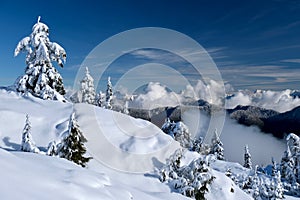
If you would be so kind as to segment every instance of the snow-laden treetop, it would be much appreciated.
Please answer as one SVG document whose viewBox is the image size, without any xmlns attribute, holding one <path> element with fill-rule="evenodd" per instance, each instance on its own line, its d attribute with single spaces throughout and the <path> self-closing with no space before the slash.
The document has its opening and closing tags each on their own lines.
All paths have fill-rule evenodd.
<svg viewBox="0 0 300 200">
<path fill-rule="evenodd" d="M 21 52 L 27 52 L 27 56 L 26 63 L 27 65 L 30 61 L 35 60 L 35 62 L 41 62 L 41 61 L 45 62 L 56 61 L 63 68 L 63 64 L 66 60 L 66 53 L 64 49 L 58 44 L 54 42 L 50 42 L 49 37 L 48 39 L 49 33 L 49 27 L 45 24 L 39 21 L 41 20 L 40 16 L 39 15 L 37 23 L 32 27 L 32 33 L 28 36 L 22 39 L 18 44 L 14 52 L 14 56 L 16 56 Z"/>
<path fill-rule="evenodd" d="M 49 29 L 47 25 L 40 22 L 41 17 L 38 17 L 38 21 L 32 28 L 32 33 L 28 36 L 22 39 L 18 44 L 13 55 L 17 56 L 21 52 L 27 53 L 26 60 L 26 65 L 25 74 L 21 76 L 17 79 L 15 84 L 16 90 L 21 93 L 25 93 L 29 92 L 35 96 L 39 97 L 43 99 L 47 99 L 65 101 L 63 96 L 65 93 L 62 77 L 52 64 L 52 61 L 56 61 L 58 65 L 62 67 L 66 60 L 66 53 L 64 49 L 58 44 L 49 40 Z"/>
</svg>

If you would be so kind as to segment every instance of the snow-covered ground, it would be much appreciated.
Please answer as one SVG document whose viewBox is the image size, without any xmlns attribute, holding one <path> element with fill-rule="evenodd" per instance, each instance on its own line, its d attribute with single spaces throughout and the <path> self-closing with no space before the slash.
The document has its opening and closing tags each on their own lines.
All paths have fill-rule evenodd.
<svg viewBox="0 0 300 200">
<path fill-rule="evenodd" d="M 31 96 L 23 97 L 4 89 L 0 89 L 0 158 L 1 162 L 0 169 L 0 199 L 28 199 L 32 200 L 49 199 L 86 199 L 114 199 L 118 200 L 135 199 L 151 199 L 155 200 L 166 199 L 190 199 L 175 192 L 166 184 L 160 182 L 153 171 L 154 167 L 159 167 L 163 161 L 178 145 L 173 139 L 163 133 L 160 129 L 148 122 L 121 114 L 84 104 L 77 104 L 73 108 L 73 104 L 38 99 Z M 33 139 L 41 150 L 45 151 L 49 142 L 55 140 L 59 140 L 61 136 L 67 129 L 69 116 L 74 109 L 81 129 L 88 140 L 86 144 L 88 153 L 95 158 L 88 163 L 88 168 L 82 168 L 64 159 L 37 154 L 20 152 L 21 134 L 24 126 L 26 113 L 30 116 Z M 222 173 L 220 168 L 231 163 L 220 164 L 213 173 L 216 178 L 212 186 L 212 190 L 206 197 L 211 200 L 222 199 L 235 200 L 252 199 L 235 185 L 232 181 Z M 197 155 L 191 154 L 190 159 Z M 154 154 L 158 158 L 151 158 Z M 230 192 L 233 187 L 235 192 Z"/>
</svg>

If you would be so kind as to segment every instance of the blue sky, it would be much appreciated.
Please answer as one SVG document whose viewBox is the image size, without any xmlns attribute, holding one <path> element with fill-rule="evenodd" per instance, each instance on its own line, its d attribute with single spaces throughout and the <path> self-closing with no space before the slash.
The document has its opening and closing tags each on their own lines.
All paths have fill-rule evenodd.
<svg viewBox="0 0 300 200">
<path fill-rule="evenodd" d="M 300 1 L 247 1 L 161 1 L 157 0 L 149 1 L 70 1 L 29 1 L 0 1 L 0 24 L 1 28 L 0 47 L 0 85 L 11 85 L 17 77 L 23 73 L 25 67 L 24 54 L 14 58 L 13 51 L 19 40 L 31 33 L 32 25 L 36 22 L 37 16 L 42 15 L 42 21 L 50 27 L 50 40 L 60 43 L 67 51 L 67 62 L 64 68 L 59 70 L 64 79 L 65 85 L 72 85 L 78 68 L 84 59 L 95 46 L 109 37 L 125 30 L 142 27 L 162 27 L 176 30 L 189 36 L 201 44 L 210 54 L 216 63 L 225 81 L 231 84 L 237 89 L 271 89 L 278 90 L 287 88 L 300 90 Z"/>
</svg>

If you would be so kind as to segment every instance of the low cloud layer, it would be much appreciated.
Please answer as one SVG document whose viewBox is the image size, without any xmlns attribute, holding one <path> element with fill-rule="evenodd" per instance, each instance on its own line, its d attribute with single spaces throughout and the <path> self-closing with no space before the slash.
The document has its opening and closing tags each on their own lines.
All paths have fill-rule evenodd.
<svg viewBox="0 0 300 200">
<path fill-rule="evenodd" d="M 234 108 L 239 105 L 243 105 L 245 106 L 250 105 L 259 107 L 267 109 L 271 109 L 280 112 L 285 112 L 290 110 L 300 105 L 300 98 L 292 95 L 294 91 L 288 89 L 281 91 L 262 90 L 258 90 L 254 92 L 247 90 L 234 91 L 229 84 L 223 85 L 217 82 L 212 80 L 205 84 L 200 79 L 195 86 L 187 85 L 185 89 L 179 93 L 172 91 L 168 90 L 166 86 L 161 85 L 160 83 L 154 82 L 149 83 L 146 87 L 143 94 L 139 94 L 130 105 L 132 107 L 136 107 L 148 109 L 152 109 L 157 107 L 174 106 L 180 105 L 182 102 L 191 101 L 202 99 L 212 104 L 221 106 L 226 92 L 227 93 L 232 95 L 226 99 L 225 108 L 230 109 Z"/>
<path fill-rule="evenodd" d="M 246 144 L 249 146 L 249 149 L 252 156 L 252 163 L 255 165 L 266 165 L 271 163 L 272 156 L 279 163 L 286 148 L 286 144 L 284 140 L 280 140 L 274 137 L 270 134 L 266 134 L 261 132 L 257 127 L 247 127 L 236 123 L 234 120 L 227 118 L 221 135 L 221 139 L 224 144 L 224 153 L 227 160 L 235 162 L 244 163 L 244 148 Z"/>
<path fill-rule="evenodd" d="M 234 108 L 238 105 L 250 105 L 268 109 L 271 109 L 280 112 L 285 112 L 290 110 L 298 106 L 300 106 L 300 98 L 292 96 L 293 91 L 286 89 L 288 90 L 278 91 L 269 91 L 271 90 L 263 91 L 259 90 L 255 92 L 243 91 L 239 91 L 234 93 L 232 97 L 226 101 L 226 108 Z"/>
<path fill-rule="evenodd" d="M 224 152 L 226 160 L 233 162 L 237 162 L 243 165 L 244 161 L 244 149 L 245 145 L 248 145 L 250 152 L 252 156 L 252 161 L 253 165 L 267 165 L 271 163 L 272 156 L 277 162 L 280 162 L 284 152 L 286 148 L 286 144 L 285 140 L 275 138 L 273 135 L 269 134 L 262 133 L 258 128 L 253 126 L 249 127 L 238 124 L 235 120 L 226 117 L 223 129 L 218 131 L 219 134 L 221 131 L 221 139 L 224 145 Z M 192 135 L 196 135 L 204 137 L 206 134 L 210 120 L 210 119 L 206 114 L 202 113 L 196 112 L 196 110 L 191 110 L 183 114 L 183 119 L 184 123 L 188 126 L 190 131 Z"/>
</svg>

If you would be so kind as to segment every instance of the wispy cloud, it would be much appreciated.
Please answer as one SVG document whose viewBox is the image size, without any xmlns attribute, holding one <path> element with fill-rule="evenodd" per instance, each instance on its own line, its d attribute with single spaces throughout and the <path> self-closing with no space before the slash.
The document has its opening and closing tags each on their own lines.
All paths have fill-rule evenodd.
<svg viewBox="0 0 300 200">
<path fill-rule="evenodd" d="M 230 66 L 232 67 L 227 66 L 220 69 L 223 79 L 227 81 L 235 87 L 242 89 L 248 88 L 251 89 L 285 89 L 290 88 L 292 89 L 297 88 L 296 85 L 299 84 L 300 70 L 296 68 L 290 68 L 286 66 L 274 65 L 259 65 L 255 66 L 243 65 Z"/>
<path fill-rule="evenodd" d="M 173 62 L 179 62 L 181 59 L 175 55 L 171 53 L 172 54 L 168 54 L 154 50 L 144 49 L 140 49 L 129 53 L 132 55 L 136 57 L 136 58 L 149 59 L 161 60 Z M 183 49 L 178 52 L 178 55 L 182 57 L 186 57 L 187 56 L 191 57 L 192 56 L 196 56 L 207 53 L 213 57 L 226 57 L 226 55 L 222 52 L 228 47 L 211 47 L 213 48 L 208 48 L 201 51 L 193 49 Z"/>
<path fill-rule="evenodd" d="M 300 64 L 300 58 L 298 59 L 288 59 L 282 60 L 279 62 L 291 63 L 295 63 Z"/>
</svg>

